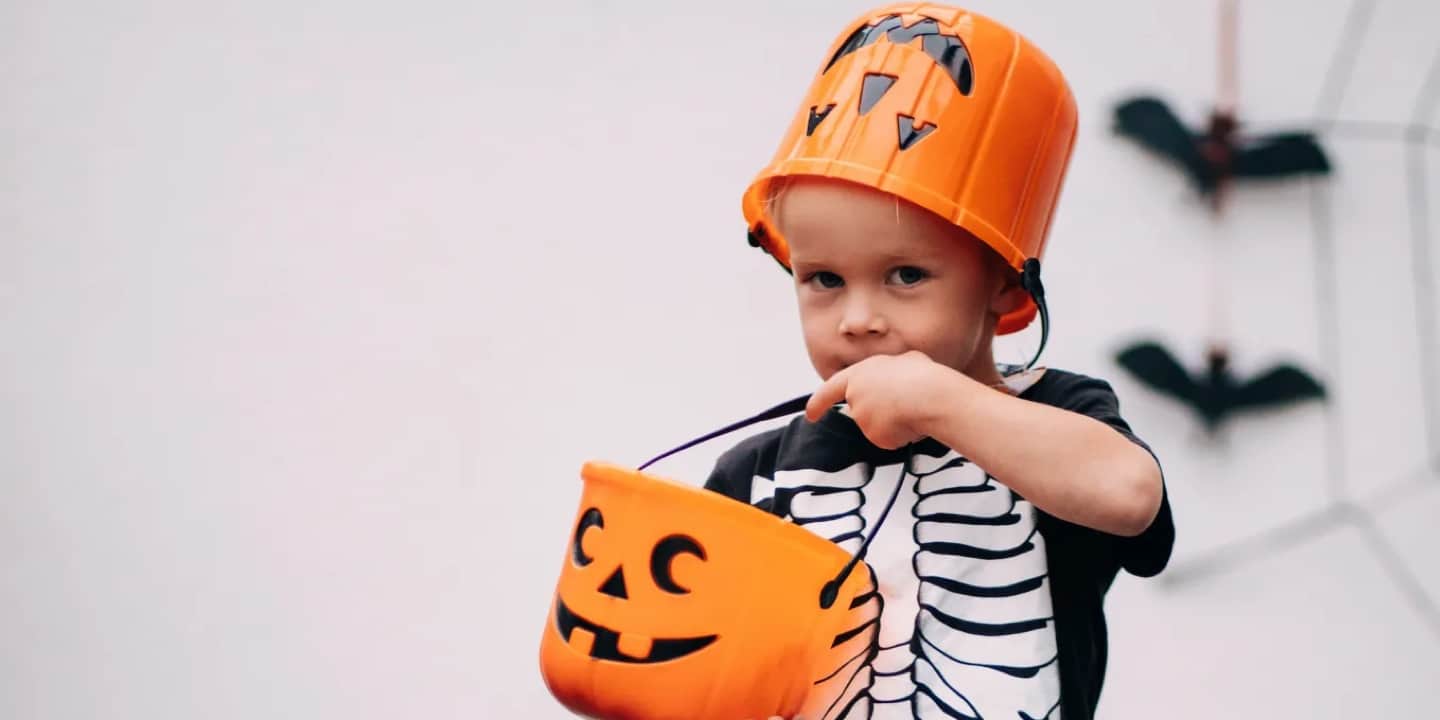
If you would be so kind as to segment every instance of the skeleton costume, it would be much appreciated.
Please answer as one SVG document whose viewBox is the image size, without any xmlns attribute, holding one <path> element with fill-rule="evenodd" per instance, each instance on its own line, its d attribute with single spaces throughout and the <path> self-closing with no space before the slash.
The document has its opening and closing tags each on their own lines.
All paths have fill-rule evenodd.
<svg viewBox="0 0 1440 720">
<path fill-rule="evenodd" d="M 929 437 L 897 451 L 882 450 L 869 442 L 842 406 L 813 424 L 800 417 L 785 426 L 748 438 L 721 456 L 705 487 L 769 511 L 855 552 L 865 537 L 875 534 L 864 558 L 873 588 L 864 598 L 861 624 L 835 641 L 854 643 L 843 665 L 817 683 L 835 683 L 836 701 L 820 720 L 890 720 L 896 718 L 1014 720 L 1082 720 L 1093 716 L 1104 676 L 1107 642 L 1102 598 L 1121 568 L 1140 577 L 1158 574 L 1168 559 L 1175 535 L 1167 497 L 1151 526 L 1136 538 L 1117 537 L 1066 522 L 1042 512 L 977 466 Z M 1145 448 L 1120 416 L 1114 394 L 1103 381 L 1051 368 L 1008 374 L 1007 385 L 1020 398 L 1075 411 L 1104 422 Z M 890 516 L 876 528 L 877 516 L 899 481 L 902 485 Z"/>
</svg>

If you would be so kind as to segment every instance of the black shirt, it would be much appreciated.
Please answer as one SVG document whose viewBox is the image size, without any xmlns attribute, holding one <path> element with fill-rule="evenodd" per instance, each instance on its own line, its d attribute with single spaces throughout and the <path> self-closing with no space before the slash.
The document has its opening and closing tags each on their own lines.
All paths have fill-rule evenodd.
<svg viewBox="0 0 1440 720">
<path fill-rule="evenodd" d="M 1156 575 L 1166 566 L 1173 545 L 1174 529 L 1167 494 L 1153 523 L 1138 537 L 1116 536 L 1061 520 L 1034 507 L 1032 524 L 1043 539 L 1044 564 L 1047 572 L 1054 638 L 1054 661 L 1059 675 L 1059 709 L 1066 720 L 1093 718 L 1103 684 L 1107 655 L 1107 635 L 1103 599 L 1121 568 L 1141 578 Z M 795 471 L 838 472 L 857 465 L 870 468 L 946 457 L 954 453 L 930 438 L 898 450 L 883 450 L 868 442 L 850 417 L 834 408 L 815 424 L 798 417 L 786 426 L 750 437 L 723 454 L 705 485 L 712 490 L 805 524 L 814 511 L 798 512 L 796 502 L 813 500 L 814 484 L 799 488 L 775 482 L 777 475 Z M 1080 413 L 1105 423 L 1148 451 L 1120 415 L 1117 398 L 1109 385 L 1101 380 L 1050 368 L 1019 394 L 1020 398 Z M 929 714 L 921 709 L 939 706 L 934 716 L 981 716 L 980 705 L 943 706 L 933 694 L 908 699 L 917 716 Z M 813 523 L 809 528 L 853 550 L 863 532 L 858 510 L 852 526 Z M 885 524 L 909 521 L 903 508 L 897 505 Z M 850 720 L 866 717 L 864 702 L 843 715 Z M 916 547 L 926 547 L 917 524 L 915 532 Z M 982 474 L 986 483 L 997 484 L 996 490 L 1003 479 Z M 927 497 L 917 484 L 916 507 Z M 998 516 L 984 521 L 1000 530 Z M 1024 500 L 1011 492 L 1011 507 Z M 1053 707 L 1032 717 L 1053 716 Z M 916 550 L 915 575 L 922 575 Z M 1017 643 L 1034 644 L 1034 638 L 1017 639 Z M 962 584 L 953 582 L 927 578 L 949 586 Z M 933 611 L 921 600 L 919 608 Z M 873 548 L 866 561 L 874 560 Z"/>
</svg>

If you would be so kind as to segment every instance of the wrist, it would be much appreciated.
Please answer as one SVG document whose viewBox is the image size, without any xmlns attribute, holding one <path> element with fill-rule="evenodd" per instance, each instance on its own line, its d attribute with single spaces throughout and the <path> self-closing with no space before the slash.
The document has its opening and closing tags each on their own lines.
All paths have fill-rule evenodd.
<svg viewBox="0 0 1440 720">
<path fill-rule="evenodd" d="M 917 432 L 928 437 L 935 437 L 940 431 L 953 417 L 957 408 L 969 407 L 975 392 L 987 389 L 982 384 L 960 372 L 942 364 L 937 363 L 932 366 L 932 377 L 919 408 Z"/>
</svg>

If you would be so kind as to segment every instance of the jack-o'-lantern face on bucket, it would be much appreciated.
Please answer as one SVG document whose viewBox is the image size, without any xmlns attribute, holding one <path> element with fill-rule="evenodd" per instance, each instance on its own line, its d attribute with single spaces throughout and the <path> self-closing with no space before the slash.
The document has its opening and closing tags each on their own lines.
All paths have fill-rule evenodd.
<svg viewBox="0 0 1440 720">
<path fill-rule="evenodd" d="M 618 662 L 649 663 L 673 660 L 701 650 L 715 641 L 718 636 L 714 633 L 680 638 L 652 637 L 640 631 L 608 627 L 575 613 L 557 596 L 555 621 L 557 630 L 570 647 L 586 651 L 591 658 Z M 604 580 L 592 591 L 612 599 L 616 604 L 630 601 L 631 586 L 638 582 L 649 582 L 661 593 L 679 596 L 688 594 L 692 591 L 676 581 L 676 562 L 691 560 L 692 565 L 706 560 L 706 553 L 698 541 L 686 534 L 668 534 L 656 541 L 641 572 L 632 571 L 628 580 L 623 563 L 610 572 L 607 565 L 602 565 Z M 572 541 L 571 561 L 577 569 L 595 566 L 596 558 L 586 551 L 587 537 L 592 545 L 604 545 L 596 537 L 604 531 L 604 515 L 600 509 L 591 507 L 582 513 Z"/>
<path fill-rule="evenodd" d="M 551 693 L 571 710 L 586 716 L 611 719 L 793 717 L 806 702 L 814 702 L 815 682 L 839 667 L 838 653 L 855 653 L 847 632 L 855 627 L 851 602 L 869 586 L 869 572 L 854 572 L 839 587 L 834 604 L 821 604 L 821 592 L 850 559 L 839 546 L 781 518 L 707 490 L 612 465 L 587 462 L 581 473 L 585 483 L 541 641 L 541 669 Z"/>
</svg>

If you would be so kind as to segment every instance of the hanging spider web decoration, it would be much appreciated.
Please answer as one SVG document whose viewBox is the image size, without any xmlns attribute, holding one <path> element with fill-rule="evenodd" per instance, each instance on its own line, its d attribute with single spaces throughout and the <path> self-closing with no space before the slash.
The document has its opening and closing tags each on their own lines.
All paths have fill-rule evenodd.
<svg viewBox="0 0 1440 720">
<path fill-rule="evenodd" d="M 1387 577 L 1427 624 L 1436 640 L 1440 642 L 1440 600 L 1432 596 L 1380 528 L 1378 514 L 1440 485 L 1440 347 L 1437 342 L 1433 215 L 1427 198 L 1433 182 L 1428 166 L 1430 153 L 1440 146 L 1440 129 L 1431 124 L 1440 96 L 1440 46 L 1434 53 L 1408 119 L 1395 122 L 1358 122 L 1338 120 L 1340 104 L 1350 84 L 1354 64 L 1346 62 L 1346 54 L 1361 45 L 1373 19 L 1376 0 L 1354 0 L 1344 22 L 1355 41 L 1336 45 L 1324 79 L 1313 126 L 1321 137 L 1372 141 L 1405 154 L 1404 181 L 1410 240 L 1409 268 L 1396 268 L 1397 280 L 1411 279 L 1414 289 L 1415 322 L 1418 341 L 1418 387 L 1423 414 L 1424 458 L 1413 472 L 1392 479 L 1370 493 L 1356 493 L 1346 465 L 1347 435 L 1343 423 L 1343 393 L 1331 398 L 1324 410 L 1328 501 L 1323 507 L 1261 533 L 1221 545 L 1199 557 L 1173 566 L 1158 578 L 1171 587 L 1182 586 L 1345 526 L 1358 531 Z M 1314 264 L 1321 364 L 1331 387 L 1338 385 L 1341 367 L 1341 324 L 1335 223 L 1330 188 L 1324 180 L 1310 180 L 1309 202 L 1316 260 Z"/>
</svg>

